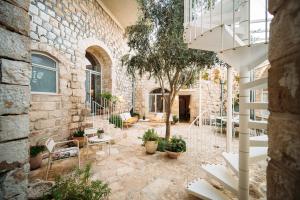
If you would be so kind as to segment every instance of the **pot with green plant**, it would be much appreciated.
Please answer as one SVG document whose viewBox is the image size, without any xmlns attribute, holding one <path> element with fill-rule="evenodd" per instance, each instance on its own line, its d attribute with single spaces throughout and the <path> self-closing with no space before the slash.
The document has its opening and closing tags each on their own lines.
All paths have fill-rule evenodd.
<svg viewBox="0 0 300 200">
<path fill-rule="evenodd" d="M 175 125 L 177 122 L 178 124 L 179 118 L 176 116 L 178 115 L 173 115 L 172 119 L 173 118 L 172 124 Z"/>
<path fill-rule="evenodd" d="M 72 133 L 72 140 L 76 140 L 79 141 L 79 147 L 81 148 L 83 147 L 85 142 L 84 139 L 84 133 L 85 133 L 83 128 L 80 128 L 78 129 Z M 76 143 L 75 143 L 76 145 L 78 144 Z"/>
<path fill-rule="evenodd" d="M 165 150 L 168 156 L 169 157 L 173 159 L 177 159 L 180 155 L 181 153 L 186 151 L 186 143 L 181 136 L 173 136 L 167 144 Z"/>
<path fill-rule="evenodd" d="M 144 134 L 142 138 L 141 138 L 144 143 L 146 150 L 146 152 L 150 154 L 154 154 L 156 152 L 158 145 L 158 139 L 159 139 L 158 135 L 154 129 L 148 129 Z"/>
<path fill-rule="evenodd" d="M 97 131 L 97 135 L 99 139 L 103 139 L 104 135 L 104 130 L 102 129 L 98 129 Z"/>
<path fill-rule="evenodd" d="M 30 146 L 30 169 L 33 170 L 40 168 L 42 163 L 42 152 L 45 150 L 45 146 L 43 145 L 38 145 L 34 146 Z"/>
</svg>

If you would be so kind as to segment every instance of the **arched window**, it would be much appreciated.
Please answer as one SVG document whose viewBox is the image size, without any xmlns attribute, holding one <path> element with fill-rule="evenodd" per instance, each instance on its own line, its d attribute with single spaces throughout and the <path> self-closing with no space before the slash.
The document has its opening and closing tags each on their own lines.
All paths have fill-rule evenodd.
<svg viewBox="0 0 300 200">
<path fill-rule="evenodd" d="M 166 104 L 166 100 L 163 98 L 162 91 L 161 87 L 150 92 L 149 97 L 149 112 L 165 112 Z M 166 97 L 168 95 L 169 91 L 165 89 L 164 93 L 165 93 Z"/>
<path fill-rule="evenodd" d="M 58 69 L 57 62 L 53 59 L 48 56 L 45 55 L 40 53 L 33 53 L 32 56 L 32 70 L 31 87 L 31 91 L 35 93 L 57 93 L 58 91 Z"/>
</svg>

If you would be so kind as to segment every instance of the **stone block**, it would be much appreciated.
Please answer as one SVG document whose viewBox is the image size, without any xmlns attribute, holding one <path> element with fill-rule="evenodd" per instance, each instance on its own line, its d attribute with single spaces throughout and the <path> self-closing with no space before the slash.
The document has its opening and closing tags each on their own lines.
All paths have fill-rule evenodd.
<svg viewBox="0 0 300 200">
<path fill-rule="evenodd" d="M 13 59 L 25 61 L 30 62 L 31 57 L 30 52 L 30 41 L 29 37 L 24 36 L 7 30 L 0 27 L 0 41 L 7 41 L 5 42 L 0 42 L 0 56 L 4 57 L 8 57 Z"/>
<path fill-rule="evenodd" d="M 46 13 L 42 11 L 40 11 L 40 17 L 43 21 L 48 22 L 49 22 L 50 18 L 50 16 Z"/>
<path fill-rule="evenodd" d="M 13 169 L 17 167 L 20 167 L 28 162 L 29 154 L 29 146 L 28 139 L 23 139 L 21 140 L 17 140 L 4 143 L 0 143 L 0 171 L 2 172 Z"/>
<path fill-rule="evenodd" d="M 270 62 L 300 51 L 300 32 L 297 30 L 300 30 L 300 16 L 299 18 L 300 5 L 298 0 L 291 0 L 287 2 L 282 0 L 270 1 L 271 6 L 269 10 L 275 13 L 276 12 L 272 21 L 270 31 L 269 57 Z"/>
<path fill-rule="evenodd" d="M 39 2 L 38 1 L 37 5 L 39 9 L 44 11 L 45 9 L 45 5 L 43 3 Z"/>
<path fill-rule="evenodd" d="M 39 14 L 38 10 L 39 11 L 38 7 L 34 6 L 36 5 L 31 4 L 29 8 L 30 13 L 34 15 L 38 15 Z"/>
<path fill-rule="evenodd" d="M 5 1 L 0 1 L 0 14 L 1 24 L 2 24 L 8 27 L 16 32 L 26 35 L 28 35 L 29 31 L 29 16 L 27 12 L 23 9 L 19 7 L 17 7 Z"/>
<path fill-rule="evenodd" d="M 47 30 L 44 28 L 40 26 L 38 26 L 38 31 L 37 32 L 39 36 L 46 36 L 47 34 Z"/>
<path fill-rule="evenodd" d="M 75 122 L 81 121 L 80 120 L 80 116 L 72 116 L 72 121 Z"/>
<path fill-rule="evenodd" d="M 31 110 L 34 111 L 51 111 L 56 110 L 56 102 L 44 102 L 46 103 L 38 102 L 32 102 L 31 105 Z"/>
<path fill-rule="evenodd" d="M 29 118 L 31 122 L 36 122 L 34 121 L 45 119 L 43 120 L 48 119 L 49 115 L 48 116 L 48 111 L 30 111 L 29 114 Z"/>
<path fill-rule="evenodd" d="M 9 114 L 19 114 L 28 113 L 29 107 L 30 95 L 30 91 L 28 86 L 11 85 L 1 84 L 0 85 L 0 115 Z"/>
<path fill-rule="evenodd" d="M 300 192 L 298 188 L 299 187 L 300 179 L 300 171 L 292 171 L 287 168 L 280 162 L 271 159 L 269 163 L 268 162 L 267 173 L 267 199 L 277 200 L 288 199 L 290 200 L 295 199 L 300 199 Z"/>
<path fill-rule="evenodd" d="M 19 167 L 17 167 L 10 171 L 3 173 L 1 173 L 0 178 L 1 179 L 0 188 L 1 188 L 0 199 L 11 199 L 22 200 L 27 199 L 27 189 L 28 181 L 27 179 L 30 167 L 28 163 L 23 166 Z"/>
<path fill-rule="evenodd" d="M 300 170 L 300 139 L 299 135 L 300 119 L 300 115 L 284 114 L 275 113 L 271 113 L 269 117 L 268 125 L 269 147 L 268 155 L 274 160 L 282 162 L 285 167 L 294 170 Z"/>
<path fill-rule="evenodd" d="M 80 82 L 76 82 L 78 81 L 74 82 L 71 82 L 71 88 L 74 89 L 79 89 L 80 87 Z"/>
<path fill-rule="evenodd" d="M 31 101 L 34 102 L 60 102 L 62 97 L 61 95 L 53 95 L 37 94 L 32 94 L 31 97 Z"/>
<path fill-rule="evenodd" d="M 15 139 L 28 137 L 29 133 L 29 116 L 27 115 L 8 115 L 6 116 L 0 116 L 0 142 L 6 141 L 9 140 L 15 140 Z"/>
<path fill-rule="evenodd" d="M 49 111 L 49 117 L 50 119 L 54 118 L 58 118 L 62 117 L 62 110 L 58 110 L 54 111 Z"/>
<path fill-rule="evenodd" d="M 70 129 L 70 130 L 79 128 L 79 123 L 71 123 L 69 127 Z"/>
<path fill-rule="evenodd" d="M 296 53 L 284 57 L 279 60 L 273 61 L 271 63 L 272 67 L 269 70 L 269 84 L 268 82 L 269 88 L 269 110 L 276 112 L 288 112 L 298 114 L 300 114 L 300 106 L 299 102 L 300 96 L 300 53 Z"/>
<path fill-rule="evenodd" d="M 30 1 L 26 0 L 5 0 L 7 1 L 14 5 L 16 5 L 18 7 L 22 8 L 27 11 L 28 11 L 29 7 Z"/>
<path fill-rule="evenodd" d="M 57 120 L 53 119 L 50 119 L 46 120 L 38 120 L 36 123 L 35 121 L 34 128 L 37 130 L 49 128 L 55 127 L 55 121 Z"/>
<path fill-rule="evenodd" d="M 0 62 L 0 64 L 1 68 L 0 68 L 2 76 L 1 77 L 1 82 L 4 83 L 14 84 L 25 85 L 29 85 L 30 83 L 32 69 L 30 64 L 25 62 L 15 61 L 5 59 L 1 59 Z"/>
</svg>

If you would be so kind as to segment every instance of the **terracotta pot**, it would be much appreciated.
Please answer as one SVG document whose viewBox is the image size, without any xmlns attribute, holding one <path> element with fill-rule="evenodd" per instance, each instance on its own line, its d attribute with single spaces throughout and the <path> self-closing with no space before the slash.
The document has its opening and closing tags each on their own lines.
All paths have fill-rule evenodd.
<svg viewBox="0 0 300 200">
<path fill-rule="evenodd" d="M 147 141 L 145 144 L 146 152 L 150 154 L 154 154 L 156 152 L 158 144 L 158 141 Z"/>
<path fill-rule="evenodd" d="M 72 140 L 78 140 L 79 142 L 79 147 L 82 148 L 83 147 L 85 142 L 84 137 L 72 137 Z M 75 145 L 78 145 L 76 144 L 78 143 L 74 142 Z"/>
<path fill-rule="evenodd" d="M 176 159 L 180 156 L 181 152 L 176 152 L 166 151 L 167 154 L 169 158 Z"/>
<path fill-rule="evenodd" d="M 40 168 L 42 163 L 42 153 L 37 154 L 35 157 L 30 157 L 30 169 L 33 170 Z"/>
</svg>

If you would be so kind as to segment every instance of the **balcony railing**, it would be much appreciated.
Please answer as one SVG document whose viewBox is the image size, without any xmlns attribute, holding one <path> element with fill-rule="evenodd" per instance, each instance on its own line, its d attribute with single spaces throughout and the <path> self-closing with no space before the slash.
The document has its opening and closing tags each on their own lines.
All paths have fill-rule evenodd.
<svg viewBox="0 0 300 200">
<path fill-rule="evenodd" d="M 269 28 L 272 17 L 268 12 L 268 0 L 184 0 L 184 25 L 187 30 L 186 35 L 190 42 L 209 31 L 213 31 L 214 28 L 219 27 L 225 27 L 232 36 L 232 48 L 239 46 L 249 45 L 257 43 L 268 43 L 269 39 Z M 243 41 L 238 43 L 238 46 L 236 41 Z"/>
</svg>

